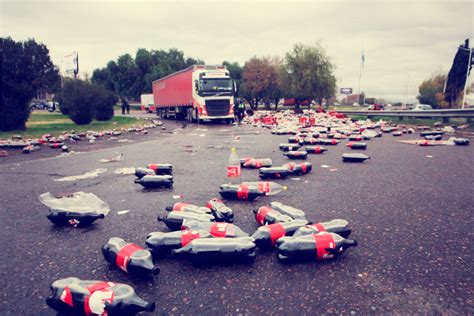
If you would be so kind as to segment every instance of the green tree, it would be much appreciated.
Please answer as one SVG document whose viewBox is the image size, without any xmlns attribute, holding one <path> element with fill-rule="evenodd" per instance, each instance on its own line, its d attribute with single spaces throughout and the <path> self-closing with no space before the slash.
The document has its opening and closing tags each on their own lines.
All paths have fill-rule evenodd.
<svg viewBox="0 0 474 316">
<path fill-rule="evenodd" d="M 240 91 L 242 83 L 242 78 L 243 68 L 236 62 L 231 62 L 225 61 L 222 63 L 229 71 L 230 75 L 232 79 L 236 82 L 237 90 L 236 96 L 239 97 L 243 97 L 240 95 Z"/>
<path fill-rule="evenodd" d="M 428 104 L 435 108 L 446 107 L 448 102 L 444 102 L 444 94 L 443 92 L 445 83 L 447 79 L 447 76 L 443 74 L 435 74 L 430 77 L 422 82 L 419 87 L 419 94 L 417 98 L 421 104 Z"/>
<path fill-rule="evenodd" d="M 257 107 L 259 102 L 263 100 L 268 108 L 271 99 L 272 100 L 280 96 L 279 83 L 279 62 L 277 58 L 263 57 L 262 58 L 254 57 L 245 63 L 243 70 L 242 77 L 243 78 L 241 96 L 247 100 L 253 108 Z"/>
<path fill-rule="evenodd" d="M 312 46 L 301 44 L 296 44 L 291 51 L 286 54 L 283 64 L 281 74 L 283 88 L 286 97 L 294 98 L 298 106 L 303 100 L 317 100 L 320 105 L 323 98 L 328 99 L 335 95 L 336 89 L 336 79 L 333 73 L 334 67 L 326 53 L 323 47 L 319 44 Z"/>
<path fill-rule="evenodd" d="M 32 38 L 24 42 L 17 42 L 9 37 L 0 39 L 1 77 L 1 85 L 2 89 L 1 93 L 0 116 L 0 130 L 5 131 L 17 129 L 24 129 L 30 113 L 29 107 L 29 103 L 38 93 L 47 92 L 56 92 L 60 86 L 60 79 L 58 70 L 53 64 L 49 55 L 49 51 L 45 45 L 37 42 Z"/>
</svg>

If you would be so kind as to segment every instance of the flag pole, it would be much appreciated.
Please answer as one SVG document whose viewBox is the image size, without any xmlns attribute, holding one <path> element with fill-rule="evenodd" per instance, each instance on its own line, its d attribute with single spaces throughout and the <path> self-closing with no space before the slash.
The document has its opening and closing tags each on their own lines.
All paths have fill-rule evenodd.
<svg viewBox="0 0 474 316">
<path fill-rule="evenodd" d="M 362 72 L 364 60 L 363 50 L 362 52 L 360 67 L 359 77 L 358 88 L 358 95 L 357 102 L 360 106 L 359 102 L 359 100 L 361 93 L 361 82 Z"/>
<path fill-rule="evenodd" d="M 466 77 L 464 89 L 462 103 L 461 108 L 464 109 L 465 107 L 465 97 L 467 90 L 468 77 L 471 64 L 472 52 L 472 48 L 470 47 L 468 47 L 469 51 L 469 55 L 467 68 L 466 73 Z"/>
</svg>

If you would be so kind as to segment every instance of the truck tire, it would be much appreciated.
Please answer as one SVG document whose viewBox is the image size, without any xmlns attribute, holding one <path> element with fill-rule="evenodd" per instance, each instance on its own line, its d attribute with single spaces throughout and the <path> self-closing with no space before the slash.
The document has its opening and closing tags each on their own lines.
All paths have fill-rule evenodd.
<svg viewBox="0 0 474 316">
<path fill-rule="evenodd" d="M 197 108 L 195 111 L 196 123 L 199 124 L 201 123 L 201 119 L 199 118 L 199 114 Z"/>
</svg>

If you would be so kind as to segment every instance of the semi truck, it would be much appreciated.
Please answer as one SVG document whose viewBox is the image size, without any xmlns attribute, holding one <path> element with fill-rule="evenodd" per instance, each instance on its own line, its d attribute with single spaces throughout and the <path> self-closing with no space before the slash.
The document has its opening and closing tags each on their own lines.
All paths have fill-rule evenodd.
<svg viewBox="0 0 474 316">
<path fill-rule="evenodd" d="M 159 79 L 152 82 L 153 98 L 157 113 L 162 119 L 166 118 L 185 119 L 189 121 L 199 122 L 203 120 L 225 120 L 227 124 L 234 120 L 234 95 L 236 91 L 236 85 L 225 66 L 218 65 L 214 66 L 206 65 L 194 65 Z"/>
</svg>

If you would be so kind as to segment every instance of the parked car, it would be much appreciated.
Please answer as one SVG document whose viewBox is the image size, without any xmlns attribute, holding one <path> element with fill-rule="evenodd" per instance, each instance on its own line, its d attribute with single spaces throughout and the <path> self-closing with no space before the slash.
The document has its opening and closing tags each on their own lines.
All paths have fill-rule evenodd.
<svg viewBox="0 0 474 316">
<path fill-rule="evenodd" d="M 369 105 L 368 110 L 379 111 L 383 111 L 384 109 L 384 105 L 382 104 L 377 103 Z"/>
<path fill-rule="evenodd" d="M 34 101 L 36 102 L 31 102 L 29 107 L 30 107 L 31 110 L 42 109 L 47 109 L 48 105 L 46 101 Z"/>
<path fill-rule="evenodd" d="M 432 106 L 427 104 L 416 104 L 412 110 L 413 111 L 418 111 L 433 110 Z"/>
</svg>

